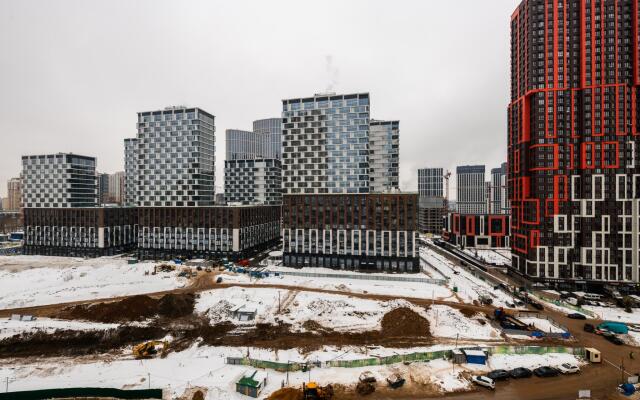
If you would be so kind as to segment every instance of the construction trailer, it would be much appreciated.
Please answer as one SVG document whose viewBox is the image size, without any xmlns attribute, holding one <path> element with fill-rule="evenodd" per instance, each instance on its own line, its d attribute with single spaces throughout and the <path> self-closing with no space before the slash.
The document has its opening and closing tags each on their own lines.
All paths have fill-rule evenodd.
<svg viewBox="0 0 640 400">
<path fill-rule="evenodd" d="M 593 363 L 601 363 L 601 352 L 598 350 L 594 348 L 585 348 L 585 359 L 590 362 Z"/>
<path fill-rule="evenodd" d="M 474 364 L 478 364 L 485 365 L 487 361 L 487 354 L 484 350 L 467 349 L 463 349 L 466 359 L 466 363 Z"/>
<path fill-rule="evenodd" d="M 253 305 L 249 304 L 245 304 L 237 307 L 232 310 L 232 316 L 239 321 L 250 321 L 255 320 L 257 313 L 257 308 Z"/>
<path fill-rule="evenodd" d="M 265 372 L 256 370 L 247 370 L 236 384 L 236 391 L 241 394 L 255 398 L 257 398 L 263 390 L 267 383 L 267 375 Z"/>
</svg>

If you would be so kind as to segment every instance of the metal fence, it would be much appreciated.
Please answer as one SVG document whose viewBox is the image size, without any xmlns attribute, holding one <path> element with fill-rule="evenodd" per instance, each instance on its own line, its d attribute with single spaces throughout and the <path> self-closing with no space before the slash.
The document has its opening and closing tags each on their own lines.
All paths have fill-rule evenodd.
<svg viewBox="0 0 640 400">
<path fill-rule="evenodd" d="M 0 400 L 42 400 L 60 398 L 85 398 L 94 397 L 124 399 L 162 399 L 163 392 L 162 389 L 134 390 L 124 390 L 112 388 L 65 388 L 61 389 L 50 389 L 27 391 L 0 393 Z"/>
<path fill-rule="evenodd" d="M 452 350 L 440 350 L 442 351 L 424 352 L 420 352 L 405 354 L 401 354 L 383 357 L 371 357 L 362 359 L 318 361 L 305 363 L 297 362 L 290 362 L 286 363 L 271 361 L 253 359 L 245 357 L 227 357 L 227 364 L 251 366 L 257 368 L 271 369 L 282 372 L 289 371 L 305 371 L 311 368 L 318 367 L 327 368 L 331 367 L 352 368 L 385 365 L 408 362 L 421 362 L 444 358 L 450 359 Z M 565 353 L 581 356 L 585 354 L 584 348 L 580 347 L 548 346 L 503 346 L 481 347 L 487 351 L 489 355 L 498 354 L 532 354 Z"/>
<path fill-rule="evenodd" d="M 23 247 L 21 246 L 16 246 L 12 247 L 8 247 L 0 248 L 0 255 L 18 255 L 23 253 Z"/>
<path fill-rule="evenodd" d="M 283 275 L 317 278 L 331 278 L 346 279 L 369 280 L 394 281 L 399 282 L 415 282 L 420 283 L 433 284 L 443 286 L 448 282 L 444 279 L 422 278 L 406 276 L 399 276 L 391 274 L 387 275 L 374 275 L 362 274 L 358 275 L 354 274 L 342 274 L 320 273 L 293 271 L 279 271 L 269 271 L 269 273 L 277 273 Z"/>
</svg>

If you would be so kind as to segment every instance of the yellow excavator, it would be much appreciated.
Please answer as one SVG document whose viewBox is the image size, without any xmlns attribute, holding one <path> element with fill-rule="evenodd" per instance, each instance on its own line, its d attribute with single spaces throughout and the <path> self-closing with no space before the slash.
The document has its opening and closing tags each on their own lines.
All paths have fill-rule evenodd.
<svg viewBox="0 0 640 400">
<path fill-rule="evenodd" d="M 143 343 L 134 346 L 132 351 L 135 358 L 138 359 L 142 359 L 151 358 L 156 355 L 160 352 L 160 356 L 163 357 L 165 356 L 168 349 L 168 341 L 151 341 Z M 160 350 L 158 349 L 160 346 Z"/>
<path fill-rule="evenodd" d="M 304 400 L 328 400 L 332 399 L 333 395 L 333 389 L 331 385 L 328 385 L 324 387 L 318 386 L 317 382 L 311 381 L 307 383 L 303 383 L 303 396 Z"/>
</svg>

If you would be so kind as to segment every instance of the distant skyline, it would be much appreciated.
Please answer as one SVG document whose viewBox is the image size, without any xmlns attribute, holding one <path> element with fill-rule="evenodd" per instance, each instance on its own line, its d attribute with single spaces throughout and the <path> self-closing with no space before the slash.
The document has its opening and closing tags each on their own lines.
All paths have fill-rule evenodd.
<svg viewBox="0 0 640 400">
<path fill-rule="evenodd" d="M 0 68 L 0 131 L 4 140 L 0 156 L 0 197 L 7 196 L 7 180 L 21 173 L 21 155 L 68 152 L 97 157 L 97 171 L 111 173 L 124 170 L 124 138 L 136 136 L 136 113 L 181 104 L 199 107 L 216 116 L 216 188 L 221 189 L 225 156 L 224 130 L 229 129 L 250 129 L 253 120 L 281 116 L 281 99 L 304 97 L 329 90 L 339 93 L 370 92 L 372 114 L 376 119 L 400 120 L 400 189 L 417 191 L 417 168 L 440 167 L 454 171 L 456 165 L 485 164 L 488 170 L 506 161 L 507 107 L 509 100 L 509 19 L 519 0 L 437 2 L 429 1 L 324 1 L 321 7 L 294 1 L 187 1 L 178 3 L 166 1 L 2 1 L 0 5 L 0 50 L 4 56 Z M 453 180 L 450 191 L 453 199 L 456 185 Z"/>
</svg>

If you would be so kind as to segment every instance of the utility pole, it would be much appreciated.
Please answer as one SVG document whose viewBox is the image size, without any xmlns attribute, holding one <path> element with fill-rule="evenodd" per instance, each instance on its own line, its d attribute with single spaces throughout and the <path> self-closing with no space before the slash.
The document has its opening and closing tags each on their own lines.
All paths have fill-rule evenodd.
<svg viewBox="0 0 640 400">
<path fill-rule="evenodd" d="M 278 291 L 278 313 L 280 313 L 281 312 L 280 307 L 280 291 Z"/>
<path fill-rule="evenodd" d="M 9 377 L 6 377 L 6 393 L 8 393 Z"/>
<path fill-rule="evenodd" d="M 148 388 L 151 389 L 151 382 L 150 373 L 148 373 Z"/>
<path fill-rule="evenodd" d="M 456 335 L 456 337 L 455 348 L 457 349 L 459 334 L 458 332 Z"/>
</svg>

